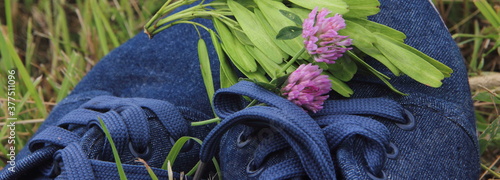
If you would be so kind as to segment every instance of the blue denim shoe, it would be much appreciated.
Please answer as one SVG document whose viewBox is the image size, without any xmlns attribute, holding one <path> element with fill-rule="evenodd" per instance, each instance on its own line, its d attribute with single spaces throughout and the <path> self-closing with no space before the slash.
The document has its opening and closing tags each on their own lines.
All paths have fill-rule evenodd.
<svg viewBox="0 0 500 180">
<path fill-rule="evenodd" d="M 136 156 L 144 159 L 154 170 L 158 177 L 166 177 L 166 171 L 159 171 L 173 143 L 181 136 L 192 136 L 202 139 L 211 130 L 210 126 L 191 127 L 189 122 L 210 119 L 213 115 L 203 82 L 196 53 L 198 34 L 192 25 L 177 25 L 159 34 L 150 40 L 143 32 L 117 48 L 99 62 L 75 88 L 70 95 L 58 104 L 27 145 L 16 157 L 15 172 L 9 171 L 9 166 L 0 171 L 0 179 L 17 179 L 55 177 L 72 179 L 119 178 L 109 144 L 96 120 L 99 115 L 110 130 L 129 178 L 136 179 L 150 178 L 144 165 L 135 161 Z M 199 160 L 197 143 L 191 142 L 186 145 L 173 166 L 175 172 L 188 172 Z M 218 78 L 218 63 L 212 62 L 214 76 Z M 211 21 L 199 19 L 198 22 L 210 27 Z M 201 32 L 204 39 L 209 40 L 209 33 Z M 209 52 L 211 59 L 217 59 L 215 52 Z M 208 48 L 214 49 L 208 40 Z M 219 86 L 215 78 L 215 87 Z"/>
<path fill-rule="evenodd" d="M 300 108 L 294 108 L 293 104 L 249 82 L 241 82 L 231 88 L 219 90 L 215 97 L 214 103 L 218 116 L 225 118 L 206 138 L 201 150 L 201 161 L 209 164 L 209 158 L 215 155 L 219 156 L 224 179 L 291 179 L 295 178 L 314 179 L 479 179 L 479 154 L 471 99 L 464 62 L 459 51 L 435 9 L 428 0 L 403 1 L 395 0 L 381 0 L 381 12 L 370 19 L 401 31 L 407 35 L 406 43 L 449 66 L 454 70 L 452 76 L 444 80 L 442 88 L 427 87 L 405 76 L 398 77 L 392 76 L 391 84 L 409 96 L 403 96 L 395 94 L 376 78 L 359 74 L 349 84 L 355 92 L 353 97 L 347 99 L 331 94 L 332 100 L 326 102 L 323 110 L 316 114 L 305 114 Z M 250 97 L 268 105 L 248 108 L 241 104 L 242 96 Z M 367 59 L 370 64 L 385 74 L 391 74 L 389 70 L 376 61 Z"/>
</svg>

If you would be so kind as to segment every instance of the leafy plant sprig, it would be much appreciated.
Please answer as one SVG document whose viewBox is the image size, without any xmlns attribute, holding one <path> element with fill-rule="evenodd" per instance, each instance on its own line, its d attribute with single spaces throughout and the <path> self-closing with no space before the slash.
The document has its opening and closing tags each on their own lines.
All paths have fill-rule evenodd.
<svg viewBox="0 0 500 180">
<path fill-rule="evenodd" d="M 145 26 L 145 32 L 152 37 L 159 32 L 177 24 L 186 23 L 201 27 L 210 31 L 207 27 L 189 20 L 196 18 L 212 18 L 217 35 L 211 32 L 221 65 L 221 87 L 227 87 L 237 82 L 235 75 L 225 56 L 248 78 L 263 83 L 267 83 L 285 74 L 276 74 L 278 69 L 282 69 L 287 66 L 285 75 L 296 69 L 300 64 L 311 63 L 319 65 L 332 82 L 332 89 L 346 97 L 352 96 L 353 90 L 345 83 L 351 80 L 359 69 L 364 69 L 377 77 L 391 89 L 400 94 L 404 94 L 389 83 L 390 78 L 369 65 L 360 56 L 370 56 L 382 63 L 397 77 L 404 74 L 419 82 L 432 87 L 441 87 L 443 78 L 451 76 L 452 69 L 408 45 L 404 44 L 405 34 L 390 27 L 367 20 L 367 16 L 379 13 L 379 0 L 334 1 L 314 0 L 305 2 L 298 0 L 280 1 L 254 0 L 250 1 L 234 0 L 218 0 L 205 4 L 201 0 L 199 4 L 160 19 L 173 10 L 181 6 L 199 2 L 195 0 L 179 0 L 173 3 L 169 0 Z M 349 51 L 334 64 L 318 63 L 313 61 L 312 57 L 306 53 L 302 53 L 296 62 L 289 63 L 291 58 L 304 49 L 303 39 L 299 36 L 302 32 L 302 19 L 307 18 L 310 10 L 316 7 L 323 7 L 344 16 L 346 27 L 338 32 L 343 35 L 348 36 L 352 39 L 353 50 Z M 211 83 L 210 79 L 205 79 L 207 85 Z M 359 56 L 353 52 L 360 52 Z"/>
<path fill-rule="evenodd" d="M 221 88 L 225 88 L 238 83 L 238 76 L 231 66 L 233 65 L 251 81 L 271 91 L 284 96 L 289 100 L 307 110 L 315 112 L 322 109 L 322 103 L 328 96 L 329 87 L 341 95 L 349 98 L 354 92 L 346 83 L 352 79 L 360 68 L 377 77 L 392 90 L 397 93 L 405 95 L 390 84 L 388 76 L 378 71 L 363 60 L 361 56 L 369 56 L 377 60 L 388 68 L 392 74 L 399 76 L 404 74 L 423 84 L 433 87 L 441 87 L 443 78 L 451 76 L 452 69 L 412 47 L 404 44 L 405 34 L 390 27 L 367 20 L 367 16 L 376 15 L 380 10 L 378 0 L 339 0 L 335 1 L 323 0 L 284 0 L 280 1 L 258 0 L 217 0 L 204 4 L 204 0 L 180 0 L 176 1 L 168 0 L 149 22 L 145 25 L 144 30 L 150 38 L 162 31 L 177 24 L 190 24 L 204 29 L 209 32 L 220 63 L 220 80 Z M 346 55 L 336 54 L 335 61 L 319 61 L 300 35 L 304 35 L 307 18 L 311 21 L 311 10 L 316 13 L 317 7 L 325 8 L 334 13 L 336 17 L 341 17 L 342 28 L 337 28 L 335 36 L 340 39 L 333 48 L 337 48 Z M 201 37 L 198 43 L 198 52 L 203 80 L 210 100 L 213 98 L 214 88 L 207 48 L 205 42 Z M 165 163 L 174 162 L 177 152 L 188 139 L 184 137 L 175 144 Z M 215 31 L 199 23 L 190 21 L 196 18 L 207 18 L 212 20 Z M 191 123 L 196 126 L 220 122 L 221 118 L 216 117 L 209 120 Z M 195 3 L 200 3 L 170 15 L 166 16 L 178 7 Z M 303 92 L 299 90 L 303 85 L 316 90 Z M 198 169 L 203 169 L 203 164 L 197 164 Z M 249 106 L 258 104 L 254 99 Z M 296 95 L 308 96 L 307 100 Z M 314 16 L 313 23 L 319 22 Z M 287 82 L 293 80 L 295 84 Z"/>
</svg>

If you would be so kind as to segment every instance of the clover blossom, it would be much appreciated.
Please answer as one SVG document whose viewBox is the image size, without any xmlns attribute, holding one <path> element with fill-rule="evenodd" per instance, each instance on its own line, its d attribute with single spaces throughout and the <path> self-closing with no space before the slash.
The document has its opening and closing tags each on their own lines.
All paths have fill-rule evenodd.
<svg viewBox="0 0 500 180">
<path fill-rule="evenodd" d="M 327 95 L 331 88 L 331 83 L 327 75 L 321 75 L 322 71 L 317 65 L 307 64 L 302 64 L 293 72 L 289 76 L 285 86 L 281 89 L 282 95 L 295 104 L 299 106 L 305 110 L 311 111 L 315 113 L 323 108 L 323 103 L 329 96 Z"/>
<path fill-rule="evenodd" d="M 331 64 L 336 63 L 334 61 L 343 56 L 346 51 L 352 49 L 343 46 L 350 46 L 352 43 L 352 39 L 348 38 L 348 36 L 342 36 L 338 34 L 338 31 L 345 28 L 346 26 L 345 22 L 341 15 L 337 14 L 332 17 L 325 17 L 331 12 L 324 8 L 318 13 L 318 8 L 313 9 L 308 18 L 304 20 L 303 25 L 303 31 L 302 35 L 305 40 L 304 43 L 307 50 L 309 54 L 313 56 L 316 62 L 325 62 Z"/>
</svg>

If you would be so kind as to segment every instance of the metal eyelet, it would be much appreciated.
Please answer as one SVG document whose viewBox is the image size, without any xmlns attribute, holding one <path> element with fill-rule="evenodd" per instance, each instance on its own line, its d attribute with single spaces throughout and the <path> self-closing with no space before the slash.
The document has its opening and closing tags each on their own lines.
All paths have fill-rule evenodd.
<svg viewBox="0 0 500 180">
<path fill-rule="evenodd" d="M 374 175 L 370 172 L 367 172 L 367 174 L 371 179 L 376 180 L 387 180 L 387 177 L 384 171 L 382 171 L 382 177 L 378 177 Z"/>
<path fill-rule="evenodd" d="M 187 152 L 191 150 L 194 146 L 194 141 L 190 139 L 188 140 L 187 140 L 181 149 L 180 152 Z M 170 141 L 172 145 L 173 146 L 176 142 L 176 140 L 175 140 L 171 137 L 170 136 Z"/>
<path fill-rule="evenodd" d="M 263 169 L 264 168 L 260 167 L 256 169 L 255 169 L 250 166 L 253 166 L 253 161 L 255 160 L 251 159 L 253 160 L 249 160 L 251 161 L 247 164 L 246 171 L 249 175 L 249 177 L 254 177 L 261 173 Z"/>
<path fill-rule="evenodd" d="M 242 148 L 249 144 L 251 142 L 252 138 L 253 137 L 248 136 L 244 136 L 245 130 L 243 130 L 239 135 L 237 139 L 237 147 Z"/>
<path fill-rule="evenodd" d="M 152 155 L 152 151 L 150 145 L 145 147 L 147 148 L 144 151 L 140 152 L 136 151 L 133 146 L 131 142 L 129 142 L 128 147 L 129 147 L 129 151 L 131 152 L 134 157 L 136 157 L 146 160 L 150 159 Z"/>
<path fill-rule="evenodd" d="M 400 123 L 396 123 L 397 126 L 402 129 L 407 131 L 411 131 L 411 130 L 415 129 L 416 125 L 415 118 L 411 112 L 405 109 L 404 110 L 405 115 L 407 122 L 404 124 Z"/>
<path fill-rule="evenodd" d="M 387 158 L 391 159 L 395 159 L 397 158 L 399 154 L 399 150 L 395 144 L 391 142 L 389 145 L 390 150 L 389 148 L 388 150 L 390 151 L 386 152 L 386 154 Z"/>
</svg>

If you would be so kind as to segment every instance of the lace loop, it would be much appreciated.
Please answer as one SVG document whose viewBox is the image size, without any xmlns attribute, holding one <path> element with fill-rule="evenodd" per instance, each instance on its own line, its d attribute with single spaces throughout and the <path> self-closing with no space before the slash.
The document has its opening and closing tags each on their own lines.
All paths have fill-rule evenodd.
<svg viewBox="0 0 500 180">
<path fill-rule="evenodd" d="M 87 179 L 91 180 L 94 176 L 93 169 L 91 165 L 90 161 L 86 156 L 86 155 L 77 142 L 75 142 L 70 144 L 63 149 L 57 151 L 54 155 L 54 159 L 55 163 L 65 163 L 61 168 L 61 172 L 64 172 L 68 179 Z"/>
<path fill-rule="evenodd" d="M 219 145 L 219 140 L 225 132 L 236 125 L 241 124 L 260 127 L 265 126 L 270 128 L 281 135 L 297 154 L 302 165 L 309 176 L 314 179 L 335 179 L 335 172 L 332 164 L 333 164 L 326 141 L 318 124 L 300 108 L 294 104 L 272 93 L 253 83 L 245 81 L 242 81 L 231 87 L 216 92 L 214 104 L 219 117 L 225 117 L 222 122 L 213 129 L 205 139 L 201 149 L 200 157 L 202 162 L 209 162 L 214 155 Z M 247 96 L 267 104 L 268 106 L 254 106 L 241 110 L 241 105 L 233 99 L 240 99 L 243 96 Z"/>
<path fill-rule="evenodd" d="M 141 98 L 121 98 L 110 96 L 99 96 L 93 98 L 76 109 L 69 112 L 62 117 L 55 126 L 48 127 L 33 137 L 28 144 L 31 154 L 27 157 L 16 162 L 16 171 L 32 171 L 34 167 L 42 165 L 40 169 L 44 175 L 65 179 L 92 179 L 102 176 L 98 172 L 103 168 L 116 172 L 116 164 L 106 161 L 111 159 L 111 148 L 102 135 L 98 118 L 102 119 L 113 139 L 120 155 L 139 157 L 146 160 L 152 156 L 151 131 L 150 127 L 152 124 L 163 125 L 169 137 L 182 136 L 188 133 L 189 122 L 185 120 L 177 108 L 168 102 L 157 100 Z M 132 174 L 147 175 L 142 166 L 123 164 Z M 2 173 L 0 179 L 9 179 L 20 176 L 19 173 Z M 158 172 L 165 177 L 169 177 L 166 172 Z M 127 160 L 123 162 L 131 162 L 134 160 Z M 92 160 L 88 158 L 97 158 L 97 160 Z M 105 157 L 99 158 L 103 153 Z M 139 174 L 134 171 L 142 171 Z"/>
<path fill-rule="evenodd" d="M 43 147 L 50 145 L 55 145 L 59 147 L 65 147 L 70 143 L 78 141 L 80 137 L 74 133 L 65 129 L 55 126 L 50 126 L 44 131 L 43 131 L 36 136 L 32 138 L 32 139 L 28 145 L 30 151 L 33 152 Z"/>
<path fill-rule="evenodd" d="M 328 125 L 323 128 L 325 135 L 331 150 L 335 151 L 337 148 L 341 147 L 346 140 L 351 138 L 362 139 L 364 144 L 365 143 L 371 144 L 365 146 L 357 147 L 357 152 L 363 152 L 365 160 L 370 171 L 375 172 L 381 171 L 386 161 L 386 153 L 390 143 L 388 138 L 390 134 L 388 129 L 381 123 L 373 119 L 359 116 L 349 115 L 333 115 L 331 116 L 323 116 L 316 119 L 320 124 L 328 123 Z M 353 144 L 349 144 L 349 146 L 353 146 Z"/>
<path fill-rule="evenodd" d="M 200 155 L 203 162 L 208 162 L 215 152 L 218 145 L 216 141 L 229 129 L 237 125 L 242 124 L 253 127 L 257 130 L 270 127 L 275 135 L 258 139 L 259 143 L 255 150 L 251 163 L 256 167 L 264 166 L 266 157 L 273 153 L 290 147 L 298 156 L 297 161 L 286 160 L 269 165 L 262 173 L 262 177 L 295 177 L 300 171 L 305 172 L 313 179 L 334 179 L 336 176 L 317 176 L 319 172 L 336 173 L 325 168 L 335 166 L 329 158 L 330 154 L 337 154 L 337 159 L 342 164 L 340 169 L 344 172 L 344 159 L 357 165 L 359 170 L 366 170 L 365 174 L 385 175 L 382 171 L 387 158 L 396 158 L 399 152 L 396 146 L 390 142 L 390 133 L 387 127 L 379 121 L 386 120 L 399 124 L 414 122 L 413 116 L 398 103 L 392 100 L 384 98 L 374 98 L 325 101 L 324 109 L 315 114 L 305 114 L 302 109 L 290 102 L 250 82 L 242 81 L 231 87 L 220 90 L 216 93 L 214 103 L 216 112 L 223 120 L 206 138 Z M 302 141 L 316 142 L 319 146 L 328 145 L 328 150 L 321 150 L 329 154 L 317 159 L 314 154 L 309 161 L 304 161 L 305 153 L 318 152 L 314 148 L 298 150 L 302 147 L 315 146 Z M 268 171 L 278 166 L 282 166 L 284 162 L 289 163 L 293 162 L 303 165 L 294 170 L 295 175 L 291 175 L 290 167 L 287 171 L 276 176 L 267 173 L 275 173 L 280 171 Z M 257 100 L 266 104 L 268 106 L 256 106 L 243 109 L 242 95 Z M 322 136 L 315 133 L 310 122 L 311 117 L 322 130 Z M 300 139 L 300 136 L 305 136 L 312 131 L 310 138 L 316 137 L 317 140 Z M 314 171 L 307 167 L 313 163 Z M 311 127 L 301 127 L 304 122 Z M 328 159 L 328 161 L 322 161 L 319 159 Z M 323 167 L 327 170 L 319 170 Z M 292 164 L 285 164 L 292 167 Z"/>
<path fill-rule="evenodd" d="M 218 90 L 214 96 L 214 108 L 216 113 L 220 118 L 224 119 L 228 116 L 243 109 L 242 101 L 242 97 L 246 96 L 256 100 L 269 106 L 284 110 L 293 111 L 302 110 L 302 109 L 289 101 L 285 99 L 280 97 L 273 93 L 251 82 L 247 81 L 241 81 L 229 88 L 222 89 Z M 299 115 L 303 117 L 307 116 L 306 112 Z"/>
</svg>

